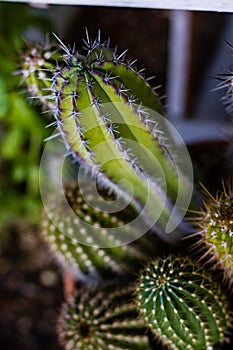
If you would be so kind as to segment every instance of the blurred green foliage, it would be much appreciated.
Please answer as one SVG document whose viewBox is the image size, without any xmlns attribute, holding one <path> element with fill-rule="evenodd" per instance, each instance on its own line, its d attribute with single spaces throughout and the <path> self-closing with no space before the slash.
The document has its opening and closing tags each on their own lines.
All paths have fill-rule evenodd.
<svg viewBox="0 0 233 350">
<path fill-rule="evenodd" d="M 23 87 L 20 83 L 20 76 L 14 73 L 19 67 L 19 62 L 20 53 L 25 45 L 23 38 L 27 30 L 39 29 L 42 33 L 46 31 L 51 30 L 49 21 L 33 10 L 28 5 L 22 4 L 18 4 L 0 3 L 0 230 L 7 224 L 19 218 L 23 218 L 31 223 L 36 223 L 40 214 L 41 203 L 39 191 L 38 174 L 41 153 L 43 146 L 43 141 L 49 131 L 45 128 L 46 122 L 46 117 L 43 119 L 40 112 L 33 104 L 30 106 L 27 101 L 23 92 Z"/>
</svg>

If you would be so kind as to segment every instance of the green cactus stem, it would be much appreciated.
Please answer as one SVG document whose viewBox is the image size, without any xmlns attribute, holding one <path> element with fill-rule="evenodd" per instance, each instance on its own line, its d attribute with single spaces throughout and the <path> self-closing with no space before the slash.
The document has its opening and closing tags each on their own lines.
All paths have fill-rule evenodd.
<svg viewBox="0 0 233 350">
<path fill-rule="evenodd" d="M 100 42 L 93 44 L 85 57 L 77 54 L 70 57 L 68 66 L 60 69 L 60 73 L 54 77 L 52 90 L 54 95 L 56 110 L 55 117 L 64 140 L 74 156 L 79 158 L 93 173 L 98 175 L 99 182 L 104 186 L 109 187 L 128 199 L 133 189 L 132 203 L 138 211 L 142 210 L 143 206 L 147 204 L 145 215 L 150 223 L 157 219 L 158 225 L 164 229 L 171 215 L 171 210 L 167 204 L 165 195 L 158 185 L 161 180 L 160 168 L 166 180 L 168 196 L 175 201 L 179 187 L 179 181 L 177 173 L 173 165 L 173 160 L 168 158 L 164 145 L 161 141 L 160 130 L 156 130 L 156 120 L 150 119 L 150 115 L 141 97 L 148 94 L 149 87 L 145 80 L 128 64 L 106 47 L 103 52 Z M 150 93 L 151 103 L 156 109 L 156 113 L 161 111 L 157 97 L 154 93 Z M 155 219 L 155 209 L 162 214 Z M 133 90 L 124 84 L 125 80 L 130 86 L 134 86 Z"/>
<path fill-rule="evenodd" d="M 134 69 L 132 63 L 125 60 L 125 53 L 119 55 L 109 48 L 109 43 L 102 44 L 99 37 L 91 43 L 87 35 L 85 55 L 81 54 L 74 48 L 67 47 L 58 39 L 63 52 L 58 63 L 50 72 L 50 89 L 48 93 L 50 101 L 53 105 L 52 111 L 59 131 L 70 153 L 91 171 L 102 187 L 112 190 L 127 201 L 131 200 L 133 206 L 139 212 L 143 212 L 144 219 L 149 228 L 156 224 L 163 232 L 170 220 L 172 222 L 171 226 L 177 227 L 181 221 L 180 214 L 172 215 L 173 207 L 178 195 L 185 200 L 192 189 L 191 182 L 183 175 L 178 166 L 173 151 L 174 147 L 169 147 L 169 142 L 174 146 L 170 131 L 161 115 L 161 107 L 158 97 L 141 74 Z M 167 136 L 171 141 L 165 142 Z"/>
<path fill-rule="evenodd" d="M 49 217 L 52 217 L 52 222 L 44 212 L 41 231 L 44 239 L 48 244 L 49 249 L 59 262 L 66 267 L 70 268 L 77 277 L 84 279 L 88 277 L 96 279 L 101 277 L 105 278 L 113 275 L 126 274 L 131 278 L 148 259 L 156 254 L 158 249 L 152 240 L 153 236 L 149 241 L 148 234 L 140 238 L 141 233 L 140 228 L 135 225 L 131 224 L 135 215 L 134 211 L 129 206 L 116 213 L 109 213 L 100 211 L 97 206 L 93 207 L 88 205 L 80 192 L 79 186 L 67 185 L 65 192 L 68 203 L 68 209 L 58 202 L 56 196 L 50 200 Z M 86 199 L 91 200 L 93 195 L 92 191 L 86 193 Z M 127 237 L 129 244 L 123 244 L 120 237 Z M 105 198 L 109 200 L 109 196 L 105 194 Z M 88 185 L 85 189 L 89 190 Z"/>
<path fill-rule="evenodd" d="M 223 187 L 222 191 L 218 191 L 215 198 L 203 185 L 206 198 L 203 211 L 197 212 L 198 216 L 192 220 L 198 227 L 200 230 L 196 233 L 202 237 L 194 244 L 194 248 L 199 252 L 200 260 L 207 257 L 207 262 L 212 262 L 214 268 L 224 266 L 225 268 L 226 275 L 232 275 L 233 269 L 233 181 L 232 179 L 225 183 L 223 181 Z"/>
<path fill-rule="evenodd" d="M 51 86 L 51 70 L 54 70 L 56 66 L 60 59 L 60 55 L 57 50 L 58 49 L 49 44 L 42 45 L 36 44 L 33 48 L 29 47 L 21 59 L 22 63 L 19 71 L 15 72 L 22 75 L 22 84 L 26 85 L 27 91 L 30 97 L 36 101 L 39 101 L 45 110 L 53 110 L 54 106 L 52 102 L 50 102 L 49 97 Z"/>
<path fill-rule="evenodd" d="M 145 334 L 146 332 L 144 322 L 138 314 L 136 305 L 132 299 L 132 288 L 119 287 L 115 288 L 103 286 L 92 286 L 88 285 L 77 292 L 74 298 L 69 303 L 64 304 L 58 321 L 58 337 L 65 350 L 137 350 L 149 350 L 148 340 Z"/>
<path fill-rule="evenodd" d="M 140 311 L 148 325 L 154 333 L 168 349 L 175 350 L 213 350 L 215 345 L 223 342 L 227 340 L 227 333 L 231 325 L 230 308 L 226 297 L 213 280 L 200 265 L 189 260 L 188 258 L 170 256 L 164 259 L 160 258 L 149 263 L 142 272 L 138 280 L 136 296 L 137 303 Z"/>
</svg>

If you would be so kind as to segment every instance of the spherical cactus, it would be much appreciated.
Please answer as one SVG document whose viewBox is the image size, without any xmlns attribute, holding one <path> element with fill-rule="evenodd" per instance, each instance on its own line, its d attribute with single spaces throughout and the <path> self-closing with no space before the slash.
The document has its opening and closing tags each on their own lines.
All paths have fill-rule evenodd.
<svg viewBox="0 0 233 350">
<path fill-rule="evenodd" d="M 213 267 L 220 267 L 224 266 L 226 275 L 232 276 L 233 268 L 233 184 L 231 180 L 225 184 L 223 182 L 223 190 L 218 192 L 215 199 L 205 187 L 204 191 L 207 198 L 204 204 L 204 209 L 200 212 L 198 217 L 193 220 L 200 229 L 201 230 L 196 234 L 201 236 L 200 240 L 194 245 L 199 253 L 201 260 L 203 256 L 212 262 Z M 202 250 L 198 249 L 200 246 Z"/>
<path fill-rule="evenodd" d="M 164 259 L 160 258 L 149 263 L 142 271 L 138 280 L 136 298 L 139 309 L 149 327 L 168 349 L 175 350 L 213 350 L 215 345 L 223 342 L 227 339 L 226 335 L 231 325 L 230 310 L 227 299 L 210 276 L 205 272 L 201 266 L 191 261 L 187 258 L 170 256 Z"/>
<path fill-rule="evenodd" d="M 146 330 L 143 319 L 138 315 L 136 305 L 132 300 L 132 288 L 116 287 L 114 288 L 106 286 L 89 286 L 80 289 L 70 302 L 64 304 L 58 322 L 58 335 L 61 345 L 63 345 L 65 350 L 137 350 L 149 350 L 148 340 L 146 336 Z"/>
<path fill-rule="evenodd" d="M 68 203 L 67 207 L 60 203 L 55 195 L 50 201 L 50 207 L 47 208 L 49 217 L 44 213 L 41 228 L 44 240 L 48 243 L 48 247 L 52 253 L 65 267 L 69 267 L 78 278 L 84 278 L 88 277 L 92 278 L 107 277 L 115 275 L 124 274 L 134 277 L 134 273 L 148 260 L 150 256 L 154 256 L 158 250 L 157 244 L 153 244 L 152 236 L 150 242 L 147 236 L 141 237 L 140 226 L 132 224 L 136 213 L 128 205 L 121 211 L 114 213 L 104 212 L 100 210 L 102 197 L 99 197 L 99 207 L 93 207 L 85 200 L 91 200 L 93 196 L 91 189 L 86 184 L 86 198 L 83 198 L 82 194 L 78 185 L 66 185 L 65 195 Z M 106 194 L 102 193 L 106 199 L 110 199 Z M 127 238 L 128 244 L 123 243 Z"/>
<path fill-rule="evenodd" d="M 143 76 L 133 68 L 132 63 L 125 60 L 125 53 L 119 54 L 109 48 L 109 43 L 102 44 L 99 37 L 92 43 L 87 36 L 85 55 L 81 54 L 74 48 L 67 47 L 58 39 L 63 52 L 58 62 L 51 70 L 47 69 L 47 73 L 50 77 L 50 91 L 46 90 L 53 105 L 52 112 L 55 118 L 55 122 L 68 149 L 75 159 L 79 160 L 97 179 L 101 186 L 112 190 L 127 201 L 131 200 L 133 206 L 139 213 L 143 211 L 144 220 L 150 228 L 156 224 L 163 232 L 170 222 L 169 233 L 178 226 L 181 221 L 182 214 L 178 210 L 177 196 L 181 199 L 184 208 L 188 206 L 193 183 L 181 171 L 180 163 L 176 160 L 175 140 L 170 129 L 162 116 L 160 103 L 158 98 Z M 44 68 L 40 66 L 38 70 L 43 72 Z M 182 163 L 188 157 L 183 156 Z M 187 169 L 186 164 L 182 169 Z"/>
</svg>

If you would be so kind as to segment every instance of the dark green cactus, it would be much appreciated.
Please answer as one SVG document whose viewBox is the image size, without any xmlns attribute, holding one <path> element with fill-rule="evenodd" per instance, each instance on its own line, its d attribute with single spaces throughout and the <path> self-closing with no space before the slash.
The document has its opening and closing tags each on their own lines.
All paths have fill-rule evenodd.
<svg viewBox="0 0 233 350">
<path fill-rule="evenodd" d="M 136 296 L 139 309 L 149 327 L 160 340 L 172 350 L 208 350 L 213 349 L 215 345 L 224 342 L 227 338 L 227 333 L 231 325 L 230 308 L 226 297 L 216 284 L 211 276 L 199 265 L 186 258 L 170 256 L 164 259 L 160 258 L 149 263 L 141 273 L 138 282 Z"/>
<path fill-rule="evenodd" d="M 95 176 L 102 187 L 110 189 L 132 204 L 139 213 L 143 211 L 143 217 L 149 228 L 156 224 L 163 232 L 169 224 L 168 232 L 176 228 L 181 221 L 184 212 L 178 212 L 178 206 L 176 202 L 176 214 L 172 211 L 178 196 L 182 200 L 183 207 L 188 206 L 192 188 L 191 181 L 185 177 L 177 163 L 175 157 L 174 146 L 175 142 L 171 136 L 171 131 L 160 115 L 161 107 L 158 98 L 142 75 L 135 70 L 130 63 L 125 60 L 125 53 L 119 55 L 109 48 L 109 44 L 101 44 L 99 36 L 93 43 L 87 39 L 86 45 L 87 52 L 85 56 L 81 54 L 74 48 L 67 47 L 58 39 L 63 52 L 57 64 L 49 71 L 46 65 L 38 67 L 38 71 L 45 69 L 49 77 L 51 91 L 43 90 L 48 92 L 48 97 L 53 105 L 52 111 L 59 131 L 72 155 L 77 159 Z M 30 83 L 31 76 L 29 68 L 25 81 Z M 170 145 L 165 141 L 166 137 L 170 138 Z M 33 82 L 36 74 L 33 70 Z"/>
<path fill-rule="evenodd" d="M 112 288 L 97 285 L 91 286 L 89 285 L 79 290 L 73 299 L 69 303 L 64 304 L 58 321 L 58 337 L 65 350 L 132 350 L 149 350 L 149 347 L 144 321 L 137 313 L 137 307 L 134 301 L 132 301 L 132 288 L 128 287 L 126 288 L 122 287 Z"/>
<path fill-rule="evenodd" d="M 110 276 L 114 274 L 127 274 L 132 276 L 132 273 L 138 271 L 139 267 L 151 256 L 155 255 L 157 250 L 152 241 L 149 241 L 147 235 L 137 240 L 140 235 L 140 227 L 132 224 L 135 214 L 129 206 L 123 210 L 114 214 L 103 212 L 94 207 L 88 206 L 81 194 L 78 186 L 67 185 L 65 191 L 67 200 L 69 205 L 65 207 L 59 202 L 55 195 L 50 201 L 49 216 L 52 217 L 52 221 L 45 214 L 42 223 L 42 234 L 50 249 L 60 262 L 64 263 L 67 266 L 80 278 L 89 277 L 96 278 Z M 90 200 L 93 195 L 90 188 L 90 193 L 86 191 L 86 198 Z M 129 244 L 123 244 L 120 237 L 127 237 Z M 105 194 L 105 199 L 110 198 Z"/>
</svg>

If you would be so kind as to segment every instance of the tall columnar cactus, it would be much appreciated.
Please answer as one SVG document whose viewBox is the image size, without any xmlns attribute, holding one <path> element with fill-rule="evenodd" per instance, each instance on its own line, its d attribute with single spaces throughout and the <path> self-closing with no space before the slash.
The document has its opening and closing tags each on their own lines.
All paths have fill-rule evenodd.
<svg viewBox="0 0 233 350">
<path fill-rule="evenodd" d="M 194 246 L 200 255 L 200 260 L 203 256 L 213 262 L 213 266 L 224 266 L 226 269 L 226 275 L 230 275 L 232 278 L 233 268 L 233 180 L 230 181 L 225 184 L 223 181 L 223 190 L 217 193 L 216 198 L 208 192 L 206 188 L 204 189 L 206 197 L 207 197 L 205 202 L 203 211 L 199 212 L 199 216 L 192 220 L 197 224 L 200 230 L 197 234 L 202 236 Z"/>
<path fill-rule="evenodd" d="M 109 48 L 109 43 L 102 44 L 99 38 L 92 42 L 88 38 L 86 44 L 86 55 L 81 54 L 74 48 L 67 47 L 60 41 L 63 53 L 56 65 L 50 69 L 46 64 L 38 67 L 38 71 L 47 72 L 51 89 L 37 95 L 41 99 L 48 91 L 48 98 L 53 105 L 52 111 L 58 128 L 70 153 L 95 175 L 100 185 L 115 192 L 127 201 L 130 200 L 137 212 L 143 211 L 144 220 L 150 228 L 156 223 L 161 230 L 165 230 L 170 219 L 170 232 L 181 222 L 180 213 L 172 216 L 173 206 L 179 196 L 186 206 L 192 189 L 191 182 L 184 176 L 176 162 L 176 154 L 172 151 L 174 144 L 169 128 L 160 115 L 161 107 L 158 98 L 142 75 L 135 70 L 130 62 L 125 61 L 125 53 L 119 55 Z M 31 78 L 30 68 L 26 75 L 24 66 L 23 73 L 30 85 Z M 166 137 L 170 137 L 171 148 L 165 141 Z M 38 91 L 42 82 L 38 80 Z M 33 82 L 36 75 L 33 70 Z"/>
<path fill-rule="evenodd" d="M 114 275 L 127 274 L 129 278 L 135 278 L 134 274 L 150 256 L 154 256 L 159 249 L 146 236 L 136 240 L 140 235 L 140 228 L 131 224 L 134 218 L 135 214 L 130 207 L 126 207 L 123 212 L 118 212 L 114 214 L 103 212 L 94 207 L 88 206 L 81 194 L 78 186 L 66 185 L 65 193 L 69 205 L 65 207 L 58 202 L 56 195 L 50 200 L 49 216 L 53 218 L 53 222 L 45 214 L 42 223 L 42 232 L 44 239 L 48 244 L 49 248 L 57 258 L 65 267 L 69 267 L 78 278 L 86 279 L 87 277 L 97 279 L 103 277 L 111 277 Z M 121 235 L 128 238 L 129 244 L 122 244 Z M 87 199 L 91 200 L 93 193 L 86 192 Z M 115 233 L 110 231 L 115 229 Z"/>
<path fill-rule="evenodd" d="M 199 265 L 190 261 L 186 258 L 170 256 L 164 259 L 158 259 L 149 263 L 141 273 L 138 282 L 136 296 L 139 309 L 147 324 L 159 339 L 172 350 L 207 350 L 214 349 L 214 346 L 227 340 L 227 331 L 231 325 L 230 310 L 226 297 L 213 280 L 211 276 Z"/>
<path fill-rule="evenodd" d="M 65 350 L 131 350 L 149 350 L 149 347 L 144 320 L 138 316 L 136 303 L 132 299 L 132 289 L 129 287 L 125 288 L 120 286 L 114 288 L 110 287 L 96 286 L 87 286 L 79 290 L 73 300 L 63 305 L 63 307 L 58 322 L 58 337 Z"/>
</svg>

